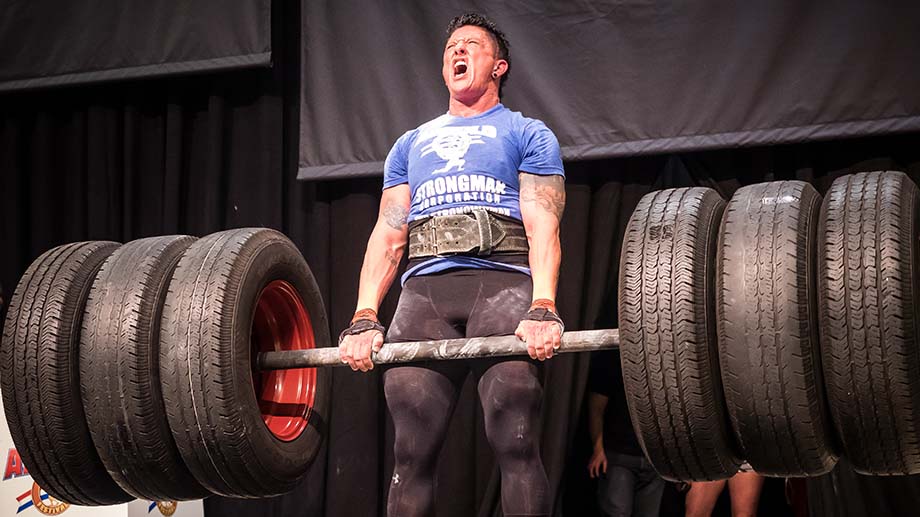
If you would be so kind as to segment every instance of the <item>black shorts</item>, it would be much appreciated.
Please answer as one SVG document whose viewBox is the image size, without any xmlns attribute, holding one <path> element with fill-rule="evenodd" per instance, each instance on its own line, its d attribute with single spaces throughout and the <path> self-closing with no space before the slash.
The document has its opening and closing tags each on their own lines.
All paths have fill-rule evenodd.
<svg viewBox="0 0 920 517">
<path fill-rule="evenodd" d="M 412 277 L 406 281 L 387 335 L 387 342 L 407 342 L 507 335 L 513 334 L 519 322 L 529 309 L 532 299 L 532 281 L 530 276 L 519 272 L 482 269 L 459 269 L 436 274 Z M 441 371 L 463 369 L 463 374 L 469 368 L 479 375 L 492 365 L 507 360 L 532 360 L 526 356 L 505 357 L 468 360 L 428 361 L 413 364 Z M 460 374 L 452 371 L 451 377 Z"/>
</svg>

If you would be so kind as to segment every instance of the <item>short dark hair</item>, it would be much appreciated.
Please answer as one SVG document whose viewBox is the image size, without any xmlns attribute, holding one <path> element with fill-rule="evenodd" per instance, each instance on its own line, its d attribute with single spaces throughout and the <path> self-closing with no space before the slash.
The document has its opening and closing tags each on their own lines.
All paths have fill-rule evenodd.
<svg viewBox="0 0 920 517">
<path fill-rule="evenodd" d="M 477 13 L 467 13 L 454 17 L 447 26 L 447 36 L 448 38 L 458 29 L 464 26 L 477 26 L 487 31 L 492 37 L 498 52 L 498 57 L 506 61 L 508 65 L 506 71 L 501 78 L 499 88 L 499 96 L 501 96 L 503 86 L 509 77 L 511 68 L 510 49 L 510 45 L 505 35 L 497 26 L 494 22 L 485 16 Z"/>
</svg>

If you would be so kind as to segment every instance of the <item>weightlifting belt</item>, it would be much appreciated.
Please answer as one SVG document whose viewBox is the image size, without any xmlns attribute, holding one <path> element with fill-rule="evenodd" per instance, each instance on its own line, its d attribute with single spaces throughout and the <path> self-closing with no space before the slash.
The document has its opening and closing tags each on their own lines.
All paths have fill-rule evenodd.
<svg viewBox="0 0 920 517">
<path fill-rule="evenodd" d="M 457 254 L 473 254 L 484 256 L 496 252 L 524 252 L 529 250 L 524 225 L 519 221 L 500 218 L 481 208 L 475 208 L 469 213 L 438 216 L 412 221 L 409 228 L 409 259 L 433 256 L 439 256 Z"/>
</svg>

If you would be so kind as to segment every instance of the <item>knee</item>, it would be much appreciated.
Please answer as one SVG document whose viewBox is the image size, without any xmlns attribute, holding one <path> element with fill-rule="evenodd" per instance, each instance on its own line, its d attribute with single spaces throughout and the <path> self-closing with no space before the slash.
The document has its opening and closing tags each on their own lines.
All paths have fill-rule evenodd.
<svg viewBox="0 0 920 517">
<path fill-rule="evenodd" d="M 501 424 L 503 420 L 511 419 L 515 420 L 526 417 L 527 421 L 538 418 L 542 399 L 542 388 L 538 379 L 534 376 L 513 375 L 515 376 L 504 376 L 499 373 L 480 380 L 479 390 L 487 425 L 491 421 Z"/>
<path fill-rule="evenodd" d="M 394 450 L 394 482 L 399 480 L 400 477 L 407 479 L 416 479 L 429 475 L 433 475 L 436 469 L 436 454 L 427 454 L 417 449 L 407 448 L 400 449 L 398 448 Z"/>
<path fill-rule="evenodd" d="M 422 437 L 424 430 L 417 429 L 410 433 L 398 433 L 394 443 L 394 461 L 398 471 L 405 472 L 411 471 L 424 472 L 434 469 L 439 448 L 439 444 L 433 440 L 427 440 Z"/>
<path fill-rule="evenodd" d="M 536 440 L 532 433 L 522 432 L 515 431 L 508 433 L 503 433 L 498 436 L 490 436 L 489 439 L 499 463 L 507 467 L 516 463 L 528 463 L 538 458 L 538 448 Z"/>
<path fill-rule="evenodd" d="M 515 398 L 515 390 L 509 390 L 500 401 L 492 401 L 492 406 L 485 409 L 486 432 L 488 439 L 501 463 L 511 460 L 528 460 L 538 455 L 537 447 L 539 428 L 539 397 L 528 390 L 521 390 Z"/>
<path fill-rule="evenodd" d="M 542 400 L 542 388 L 531 364 L 524 362 L 508 362 L 496 365 L 489 369 L 480 380 L 479 391 L 484 413 L 486 434 L 500 462 L 506 464 L 511 460 L 528 460 L 538 456 L 537 445 L 538 440 L 540 407 Z"/>
<path fill-rule="evenodd" d="M 412 472 L 423 472 L 434 469 L 440 446 L 441 433 L 437 432 L 439 422 L 432 418 L 426 418 L 422 416 L 410 417 L 406 415 L 418 413 L 416 409 L 392 411 L 395 430 L 395 437 L 393 447 L 395 465 L 399 471 Z"/>
</svg>

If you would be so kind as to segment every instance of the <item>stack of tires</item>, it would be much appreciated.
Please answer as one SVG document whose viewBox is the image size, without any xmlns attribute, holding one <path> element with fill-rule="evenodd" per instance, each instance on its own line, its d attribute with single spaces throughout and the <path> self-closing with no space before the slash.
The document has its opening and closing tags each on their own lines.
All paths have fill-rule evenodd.
<svg viewBox="0 0 920 517">
<path fill-rule="evenodd" d="M 673 480 L 710 480 L 731 477 L 745 460 L 759 473 L 775 476 L 812 476 L 827 473 L 844 453 L 860 473 L 893 475 L 920 473 L 920 268 L 918 264 L 920 192 L 904 173 L 887 171 L 849 175 L 835 181 L 824 200 L 809 184 L 790 180 L 741 187 L 727 203 L 711 188 L 679 188 L 645 195 L 629 221 L 622 250 L 619 303 L 621 361 L 630 412 L 641 445 L 660 475 Z M 133 498 L 181 500 L 216 494 L 254 499 L 288 492 L 301 479 L 319 448 L 330 407 L 330 370 L 303 369 L 260 371 L 253 364 L 258 353 L 329 346 L 328 326 L 318 287 L 301 254 L 284 235 L 269 229 L 238 229 L 197 238 L 186 236 L 152 237 L 123 244 L 96 241 L 62 245 L 43 254 L 29 267 L 12 296 L 0 349 L 0 379 L 4 406 L 12 438 L 35 481 L 57 500 L 80 505 L 116 504 Z"/>
<path fill-rule="evenodd" d="M 628 224 L 621 260 L 619 314 L 623 376 L 633 424 L 645 453 L 662 476 L 674 480 L 711 480 L 731 477 L 745 460 L 760 474 L 783 477 L 820 475 L 832 470 L 840 454 L 846 454 L 859 473 L 892 475 L 920 473 L 920 328 L 920 276 L 918 248 L 920 208 L 917 187 L 904 173 L 889 171 L 847 175 L 835 181 L 824 199 L 807 183 L 792 180 L 741 187 L 727 203 L 711 188 L 681 188 L 650 193 L 642 199 Z"/>
<path fill-rule="evenodd" d="M 330 344 L 323 305 L 315 282 L 301 254 L 284 235 L 269 229 L 240 229 L 216 233 L 200 239 L 187 236 L 148 237 L 125 244 L 98 241 L 67 244 L 43 253 L 28 269 L 11 298 L 0 351 L 0 377 L 4 406 L 12 437 L 33 479 L 55 499 L 79 505 L 111 505 L 137 498 L 152 500 L 188 500 L 215 494 L 236 497 L 263 497 L 287 492 L 301 478 L 319 446 L 329 402 L 330 376 L 310 369 L 258 373 L 251 366 L 258 351 L 312 348 Z"/>
</svg>

